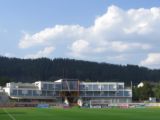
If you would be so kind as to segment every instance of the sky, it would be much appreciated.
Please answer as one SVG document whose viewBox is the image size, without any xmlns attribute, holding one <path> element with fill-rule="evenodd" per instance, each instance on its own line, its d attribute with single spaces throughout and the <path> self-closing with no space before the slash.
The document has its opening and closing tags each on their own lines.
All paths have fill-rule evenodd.
<svg viewBox="0 0 160 120">
<path fill-rule="evenodd" d="M 154 69 L 160 69 L 160 4 L 160 0 L 0 0 L 0 55 L 10 57 L 24 58 L 25 59 L 30 58 L 34 59 L 36 58 L 47 57 L 52 59 L 57 58 L 68 58 L 102 62 L 125 65 L 128 64 L 133 64 L 148 67 Z"/>
</svg>

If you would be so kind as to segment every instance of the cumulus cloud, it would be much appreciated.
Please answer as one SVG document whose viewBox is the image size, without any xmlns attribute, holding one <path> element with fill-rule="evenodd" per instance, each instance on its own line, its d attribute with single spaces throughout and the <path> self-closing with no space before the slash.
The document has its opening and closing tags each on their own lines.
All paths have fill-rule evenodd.
<svg viewBox="0 0 160 120">
<path fill-rule="evenodd" d="M 73 42 L 70 49 L 73 51 L 72 55 L 79 56 L 80 56 L 84 53 L 85 53 L 89 52 L 90 48 L 89 47 L 89 42 L 88 42 L 84 40 L 78 40 L 74 42 Z"/>
<path fill-rule="evenodd" d="M 53 47 L 48 47 L 44 48 L 43 50 L 41 50 L 34 54 L 29 54 L 25 56 L 25 58 L 29 58 L 33 59 L 43 57 L 47 57 L 56 49 Z"/>
<path fill-rule="evenodd" d="M 19 48 L 24 49 L 28 49 L 32 47 L 46 46 L 50 45 L 51 46 L 55 46 L 57 51 L 62 51 L 62 48 L 64 53 L 61 57 L 71 57 L 92 59 L 95 58 L 104 59 L 100 61 L 105 61 L 103 56 L 114 58 L 117 58 L 117 60 L 117 63 L 121 62 L 118 59 L 122 59 L 123 57 L 115 57 L 125 53 L 129 54 L 133 54 L 136 60 L 137 58 L 135 53 L 140 53 L 144 56 L 150 52 L 155 50 L 160 43 L 159 39 L 160 37 L 159 31 L 160 29 L 160 8 L 155 7 L 148 9 L 141 8 L 137 9 L 133 9 L 125 10 L 113 5 L 108 7 L 107 12 L 102 15 L 96 18 L 93 25 L 86 27 L 78 25 L 55 25 L 54 27 L 46 28 L 34 34 L 30 34 L 26 33 L 22 38 L 19 43 Z M 126 62 L 137 64 L 139 63 L 134 63 L 134 59 L 124 59 L 123 60 L 126 60 Z"/>
<path fill-rule="evenodd" d="M 146 59 L 142 60 L 140 64 L 140 65 L 149 67 L 154 68 L 160 68 L 160 53 L 149 53 Z"/>
<path fill-rule="evenodd" d="M 82 27 L 78 25 L 56 25 L 55 27 L 51 28 L 46 28 L 43 30 L 39 32 L 32 35 L 25 33 L 25 34 L 21 40 L 20 39 L 19 46 L 21 48 L 28 48 L 33 46 L 42 45 L 50 41 L 55 41 L 55 43 L 57 39 L 57 41 L 64 39 L 73 39 L 77 37 L 79 37 L 79 36 L 83 30 L 83 27 Z"/>
</svg>

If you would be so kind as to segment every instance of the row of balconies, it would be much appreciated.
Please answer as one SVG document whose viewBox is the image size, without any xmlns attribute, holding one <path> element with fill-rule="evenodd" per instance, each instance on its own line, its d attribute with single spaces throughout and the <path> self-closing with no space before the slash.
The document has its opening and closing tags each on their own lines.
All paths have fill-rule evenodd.
<svg viewBox="0 0 160 120">
<path fill-rule="evenodd" d="M 100 92 L 96 91 L 85 91 L 87 92 L 81 91 L 80 94 L 80 96 L 85 97 L 132 97 L 132 92 L 130 91 L 98 91 Z"/>
<path fill-rule="evenodd" d="M 26 89 L 24 93 L 24 90 L 15 90 L 11 91 L 11 94 L 9 95 L 14 96 L 59 96 L 59 92 L 57 91 L 46 91 L 32 90 L 27 90 L 26 92 Z"/>
<path fill-rule="evenodd" d="M 117 91 L 115 92 L 111 91 L 113 92 L 109 91 L 111 92 L 107 91 L 80 91 L 79 94 L 79 96 L 84 97 L 132 97 L 132 92 L 130 91 Z M 36 96 L 34 97 L 39 96 L 54 96 L 56 97 L 60 96 L 60 92 L 56 91 L 43 91 L 29 90 L 26 92 L 25 92 L 22 90 L 14 90 L 11 92 L 11 96 Z"/>
<path fill-rule="evenodd" d="M 113 91 L 122 90 L 124 89 L 124 85 L 115 85 L 117 84 L 113 85 L 97 85 L 93 84 L 92 86 L 92 84 L 88 85 L 89 84 L 85 85 L 73 86 L 70 85 L 70 86 L 65 85 L 67 86 L 63 85 L 63 86 L 60 84 L 44 84 L 42 88 L 42 90 L 58 91 L 62 90 L 63 91 L 67 90 L 72 91 L 79 91 L 77 90 L 82 91 Z"/>
</svg>

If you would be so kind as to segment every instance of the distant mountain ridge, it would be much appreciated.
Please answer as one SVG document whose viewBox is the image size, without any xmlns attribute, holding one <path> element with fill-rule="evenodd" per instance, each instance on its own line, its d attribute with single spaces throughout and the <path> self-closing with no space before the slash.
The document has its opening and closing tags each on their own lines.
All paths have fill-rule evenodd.
<svg viewBox="0 0 160 120">
<path fill-rule="evenodd" d="M 74 78 L 78 79 L 82 81 L 123 81 L 129 84 L 132 81 L 134 85 L 135 84 L 140 82 L 144 80 L 146 81 L 150 81 L 157 82 L 160 80 L 160 70 L 152 70 L 144 67 L 140 67 L 135 65 L 118 65 L 105 63 L 101 63 L 85 61 L 80 60 L 68 59 L 64 59 L 60 58 L 54 59 L 43 58 L 35 59 L 29 59 L 9 58 L 1 56 L 0 59 L 0 80 L 1 82 L 1 78 L 7 78 L 11 81 L 18 82 L 33 82 L 38 80 L 47 81 L 51 81 L 56 80 L 62 78 L 70 78 L 74 79 Z"/>
</svg>

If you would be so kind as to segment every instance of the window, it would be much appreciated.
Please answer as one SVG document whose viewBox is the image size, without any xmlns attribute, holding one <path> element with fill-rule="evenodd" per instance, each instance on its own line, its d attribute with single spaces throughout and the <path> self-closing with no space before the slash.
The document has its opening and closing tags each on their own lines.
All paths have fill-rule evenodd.
<svg viewBox="0 0 160 120">
<path fill-rule="evenodd" d="M 85 96 L 85 91 L 80 91 L 80 96 Z"/>
<path fill-rule="evenodd" d="M 109 85 L 102 85 L 101 88 L 102 91 L 108 91 L 109 87 Z"/>
<path fill-rule="evenodd" d="M 34 90 L 33 91 L 33 96 L 39 96 L 39 95 L 38 91 Z"/>
<path fill-rule="evenodd" d="M 101 90 L 101 86 L 99 85 L 93 85 L 93 90 L 96 91 L 100 91 Z"/>
<path fill-rule="evenodd" d="M 27 94 L 29 92 L 26 90 L 22 90 L 22 94 Z"/>
<path fill-rule="evenodd" d="M 59 96 L 60 92 L 59 94 L 59 91 L 57 91 L 53 92 L 56 94 L 53 95 L 58 96 Z"/>
<path fill-rule="evenodd" d="M 48 90 L 53 90 L 53 85 L 51 84 L 48 85 Z"/>
<path fill-rule="evenodd" d="M 43 84 L 43 89 L 47 89 L 47 84 Z"/>
<path fill-rule="evenodd" d="M 126 97 L 131 96 L 131 92 L 129 91 L 124 91 L 124 96 L 128 96 Z"/>
<path fill-rule="evenodd" d="M 94 94 L 95 98 L 96 97 L 100 96 L 100 91 L 95 91 Z"/>
<path fill-rule="evenodd" d="M 11 95 L 16 96 L 17 94 L 17 90 L 13 90 L 11 94 Z"/>
<path fill-rule="evenodd" d="M 65 90 L 78 90 L 78 81 L 70 81 L 66 80 L 62 82 L 62 89 Z"/>
<path fill-rule="evenodd" d="M 124 85 L 118 85 L 118 89 L 123 89 L 124 87 Z"/>
<path fill-rule="evenodd" d="M 117 91 L 116 95 L 119 96 L 123 96 L 123 91 Z"/>
<path fill-rule="evenodd" d="M 47 96 L 53 96 L 53 92 L 51 91 L 47 91 Z"/>
<path fill-rule="evenodd" d="M 92 91 L 92 85 L 85 85 L 86 91 Z"/>
<path fill-rule="evenodd" d="M 46 91 L 42 91 L 41 96 L 46 96 Z"/>
<path fill-rule="evenodd" d="M 87 91 L 86 94 L 86 96 L 93 96 L 93 92 L 91 91 Z"/>
<path fill-rule="evenodd" d="M 108 96 L 108 91 L 101 91 L 101 96 L 106 97 Z"/>
<path fill-rule="evenodd" d="M 32 90 L 28 90 L 28 94 L 25 95 L 29 96 L 32 96 Z"/>
<path fill-rule="evenodd" d="M 22 93 L 22 90 L 18 90 L 18 95 L 20 96 L 24 95 Z"/>
<path fill-rule="evenodd" d="M 110 84 L 109 86 L 109 90 L 112 91 L 112 90 L 116 90 L 116 85 L 114 84 Z"/>
<path fill-rule="evenodd" d="M 80 90 L 85 90 L 85 85 L 81 84 L 80 86 Z"/>
<path fill-rule="evenodd" d="M 115 92 L 111 91 L 109 93 L 110 98 L 111 97 L 112 97 L 116 95 Z"/>
<path fill-rule="evenodd" d="M 61 90 L 61 84 L 55 84 L 55 90 L 57 91 Z"/>
</svg>

